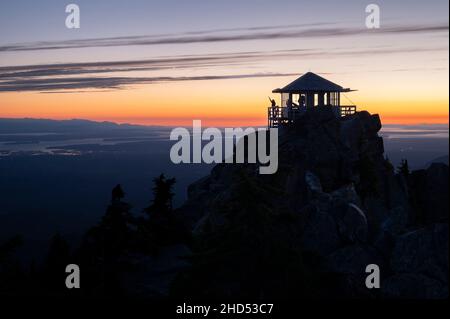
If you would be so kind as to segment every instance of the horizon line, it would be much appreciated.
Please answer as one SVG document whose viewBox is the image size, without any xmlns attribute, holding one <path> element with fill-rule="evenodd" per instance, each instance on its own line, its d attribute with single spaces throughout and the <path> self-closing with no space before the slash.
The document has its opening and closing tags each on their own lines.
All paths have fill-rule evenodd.
<svg viewBox="0 0 450 319">
<path fill-rule="evenodd" d="M 109 123 L 113 124 L 126 126 L 127 125 L 133 126 L 152 127 L 178 127 L 182 125 L 178 124 L 148 124 L 128 121 L 119 119 L 115 120 L 109 119 L 82 118 L 76 117 L 61 118 L 41 117 L 0 117 L 0 121 L 9 120 L 25 120 L 48 121 L 62 122 L 77 121 L 83 121 L 100 124 L 105 123 Z M 440 125 L 449 127 L 450 124 L 449 121 L 445 122 L 420 122 L 422 121 L 404 123 L 387 121 L 387 123 L 381 120 L 382 126 L 391 126 L 395 125 L 404 126 L 410 126 L 425 125 L 438 126 Z M 223 121 L 223 118 L 216 118 L 198 119 L 194 118 L 190 119 L 187 118 L 179 121 L 182 122 L 191 123 L 199 120 L 203 123 L 212 122 L 218 122 Z M 267 126 L 266 122 L 257 120 L 261 123 L 256 125 L 232 126 L 235 127 Z M 227 122 L 241 122 L 245 121 L 245 119 L 230 118 Z M 219 127 L 231 127 L 223 125 L 224 126 L 216 126 Z M 377 113 L 369 113 L 372 115 L 379 114 Z M 166 122 L 166 119 L 162 120 Z"/>
</svg>

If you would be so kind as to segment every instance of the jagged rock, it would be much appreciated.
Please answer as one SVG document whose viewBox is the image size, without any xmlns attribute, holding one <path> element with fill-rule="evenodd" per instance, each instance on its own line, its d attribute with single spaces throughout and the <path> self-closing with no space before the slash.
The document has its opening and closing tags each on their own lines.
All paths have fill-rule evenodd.
<svg viewBox="0 0 450 319">
<path fill-rule="evenodd" d="M 301 213 L 306 214 L 306 221 L 302 236 L 302 247 L 305 251 L 313 253 L 319 256 L 325 256 L 332 252 L 339 247 L 341 243 L 334 218 L 326 212 L 319 210 L 313 207 Z"/>
<path fill-rule="evenodd" d="M 124 289 L 131 295 L 139 297 L 163 297 L 168 295 L 171 283 L 177 274 L 191 265 L 185 258 L 191 255 L 191 250 L 185 245 L 180 244 L 178 245 L 170 246 L 160 250 L 158 254 L 154 256 L 139 254 L 127 255 L 126 260 L 131 264 L 130 266 L 133 271 L 123 273 L 121 280 Z"/>
<path fill-rule="evenodd" d="M 328 210 L 332 197 L 330 194 L 323 192 L 321 183 L 319 178 L 310 171 L 306 171 L 305 176 L 305 180 L 308 196 L 309 199 L 315 201 L 319 209 Z"/>
<path fill-rule="evenodd" d="M 329 210 L 335 219 L 339 230 L 339 234 L 349 242 L 364 242 L 367 240 L 368 232 L 368 223 L 365 214 L 361 208 L 360 209 L 361 202 L 354 188 L 353 184 L 348 184 L 331 193 L 332 205 Z"/>
<path fill-rule="evenodd" d="M 366 217 L 363 211 L 359 207 L 352 203 L 349 203 L 344 215 L 340 223 L 340 231 L 346 238 L 352 242 L 366 242 L 368 234 L 368 226 Z"/>
<path fill-rule="evenodd" d="M 343 145 L 349 150 L 349 159 L 352 161 L 357 161 L 359 158 L 359 149 L 361 142 L 361 138 L 363 135 L 363 129 L 361 121 L 358 120 L 358 117 L 353 117 L 343 121 L 342 121 L 340 133 L 340 137 Z"/>
<path fill-rule="evenodd" d="M 358 116 L 362 123 L 363 123 L 363 127 L 366 132 L 370 135 L 372 135 L 376 134 L 380 130 L 382 126 L 380 118 L 378 114 L 373 114 L 372 116 L 369 112 L 365 111 L 358 112 Z"/>
<path fill-rule="evenodd" d="M 431 223 L 447 221 L 448 223 L 449 205 L 448 197 L 449 191 L 449 170 L 448 166 L 442 163 L 433 163 L 428 169 L 412 172 L 411 177 L 412 190 L 411 195 L 415 203 L 416 215 L 417 220 L 427 223 Z"/>
<path fill-rule="evenodd" d="M 334 202 L 339 203 L 350 203 L 354 204 L 358 206 L 361 206 L 361 201 L 354 187 L 353 183 L 352 183 L 345 185 L 338 189 L 332 192 L 331 195 L 332 197 Z"/>
<path fill-rule="evenodd" d="M 305 181 L 309 192 L 312 194 L 322 193 L 322 187 L 319 178 L 311 172 L 309 171 L 308 170 L 305 174 Z"/>
<path fill-rule="evenodd" d="M 405 230 L 407 225 L 408 225 L 408 218 L 409 220 L 408 212 L 404 207 L 400 206 L 393 208 L 389 213 L 389 217 L 383 222 L 381 226 L 383 230 L 388 232 L 394 235 L 399 234 Z"/>
<path fill-rule="evenodd" d="M 381 230 L 376 234 L 374 241 L 373 239 L 373 246 L 380 254 L 384 259 L 388 260 L 390 257 L 395 245 L 395 239 L 394 237 L 391 233 Z"/>
<path fill-rule="evenodd" d="M 449 267 L 448 256 L 448 224 L 436 224 L 425 228 L 410 232 L 401 236 L 397 239 L 391 260 L 391 268 L 397 273 L 405 273 L 422 274 L 444 283 L 448 283 L 448 271 Z"/>
<path fill-rule="evenodd" d="M 339 291 L 345 291 L 346 296 L 374 296 L 365 286 L 366 268 L 368 264 L 377 264 L 381 271 L 383 296 L 395 298 L 405 296 L 440 297 L 446 294 L 445 287 L 448 281 L 448 166 L 434 163 L 429 169 L 412 173 L 409 178 L 400 177 L 384 157 L 383 139 L 377 135 L 381 127 L 380 116 L 361 112 L 340 119 L 328 108 L 311 108 L 292 126 L 281 129 L 279 137 L 279 169 L 275 175 L 259 175 L 254 164 L 219 164 L 212 171 L 210 176 L 190 186 L 187 203 L 177 211 L 186 215 L 191 228 L 195 228 L 194 235 L 201 238 L 203 234 L 214 234 L 214 227 L 228 224 L 229 212 L 240 211 L 240 218 L 252 217 L 250 209 L 240 210 L 239 190 L 236 186 L 249 179 L 258 191 L 261 186 L 261 194 L 252 195 L 257 205 L 255 216 L 270 216 L 270 225 L 262 225 L 270 240 L 281 242 L 294 251 L 304 253 L 317 263 L 312 266 L 315 272 L 337 274 L 342 280 L 335 288 Z M 437 221 L 445 223 L 422 228 Z M 414 295 L 414 287 L 424 290 Z M 243 229 L 250 228 L 244 223 Z M 234 225 L 239 225 L 235 218 Z"/>
<path fill-rule="evenodd" d="M 328 271 L 343 274 L 357 275 L 365 278 L 367 274 L 365 273 L 366 267 L 370 264 L 376 264 L 381 267 L 384 263 L 381 257 L 371 248 L 363 246 L 359 244 L 351 245 L 335 251 L 326 257 L 325 266 Z M 362 284 L 364 284 L 363 280 Z"/>
<path fill-rule="evenodd" d="M 339 291 L 340 297 L 352 298 L 357 297 L 372 298 L 374 291 L 366 287 L 365 282 L 368 275 L 365 271 L 367 266 L 371 264 L 376 264 L 382 269 L 384 269 L 384 263 L 382 258 L 373 249 L 359 245 L 351 245 L 343 248 L 339 249 L 327 256 L 322 266 L 324 271 L 327 273 L 333 273 L 340 279 L 338 283 L 337 291 Z"/>
<path fill-rule="evenodd" d="M 420 274 L 399 274 L 388 278 L 382 281 L 381 286 L 382 295 L 387 298 L 404 299 L 443 299 L 448 298 L 448 286 L 436 280 Z"/>
</svg>

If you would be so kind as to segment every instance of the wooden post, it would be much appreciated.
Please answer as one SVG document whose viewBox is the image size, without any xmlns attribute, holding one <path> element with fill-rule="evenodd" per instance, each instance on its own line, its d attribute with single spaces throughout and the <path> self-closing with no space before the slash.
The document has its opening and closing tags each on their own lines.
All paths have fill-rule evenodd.
<svg viewBox="0 0 450 319">
<path fill-rule="evenodd" d="M 309 107 L 313 107 L 314 105 L 314 93 L 310 92 L 308 92 L 306 96 L 306 105 L 309 109 Z"/>
<path fill-rule="evenodd" d="M 324 106 L 324 94 L 325 94 L 324 92 L 320 92 L 319 94 L 318 92 L 318 105 L 320 106 Z"/>
</svg>

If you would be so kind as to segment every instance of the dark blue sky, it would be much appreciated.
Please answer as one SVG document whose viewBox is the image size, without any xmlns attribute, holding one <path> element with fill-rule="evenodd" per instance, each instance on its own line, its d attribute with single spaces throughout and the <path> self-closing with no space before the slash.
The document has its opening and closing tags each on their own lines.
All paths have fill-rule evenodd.
<svg viewBox="0 0 450 319">
<path fill-rule="evenodd" d="M 190 30 L 205 30 L 209 29 L 291 24 L 298 23 L 330 22 L 359 23 L 364 22 L 364 7 L 370 3 L 377 3 L 381 8 L 383 20 L 389 23 L 431 23 L 448 19 L 448 0 L 431 0 L 427 1 L 409 0 L 372 1 L 350 0 L 343 1 L 329 0 L 316 1 L 282 0 L 236 0 L 218 1 L 196 0 L 185 1 L 163 0 L 133 0 L 129 1 L 117 0 L 82 0 L 72 1 L 50 0 L 11 0 L 0 2 L 0 14 L 1 44 L 28 41 L 58 40 L 82 37 L 125 36 L 154 33 L 179 32 Z M 64 28 L 65 13 L 63 8 L 71 2 L 80 5 L 82 16 L 82 28 L 76 32 Z"/>
</svg>

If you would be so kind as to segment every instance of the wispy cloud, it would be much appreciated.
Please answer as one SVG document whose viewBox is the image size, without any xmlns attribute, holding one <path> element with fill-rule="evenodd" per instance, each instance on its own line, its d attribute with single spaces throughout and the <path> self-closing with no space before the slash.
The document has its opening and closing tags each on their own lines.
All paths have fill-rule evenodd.
<svg viewBox="0 0 450 319">
<path fill-rule="evenodd" d="M 184 77 L 105 77 L 101 78 L 93 77 L 55 78 L 48 78 L 15 80 L 0 82 L 0 92 L 40 91 L 42 92 L 56 90 L 69 90 L 92 89 L 118 89 L 125 86 L 141 84 L 150 84 L 166 82 L 198 81 L 207 80 L 219 80 L 268 77 L 275 77 L 292 76 L 295 74 L 289 73 L 255 73 L 253 74 L 221 75 Z"/>
<path fill-rule="evenodd" d="M 60 76 L 120 72 L 143 71 L 155 71 L 169 69 L 176 69 L 208 67 L 214 67 L 228 65 L 233 65 L 246 64 L 276 59 L 323 58 L 329 58 L 339 56 L 355 56 L 404 53 L 430 52 L 443 51 L 448 50 L 448 47 L 429 47 L 425 48 L 411 47 L 395 48 L 391 47 L 360 49 L 351 49 L 347 50 L 339 49 L 334 50 L 314 49 L 300 49 L 228 53 L 204 55 L 172 56 L 140 60 L 101 61 L 93 62 L 60 63 L 56 64 L 43 64 L 10 66 L 0 67 L 0 80 L 23 77 Z"/>
<path fill-rule="evenodd" d="M 324 24 L 320 24 L 327 27 L 317 27 L 317 24 L 310 25 L 306 28 L 300 25 L 277 26 L 271 27 L 258 27 L 242 29 L 221 29 L 210 31 L 206 31 L 188 32 L 180 34 L 151 35 L 85 39 L 58 41 L 36 42 L 6 45 L 0 46 L 0 52 L 51 50 L 97 47 L 130 46 L 146 46 L 168 44 L 209 43 L 219 42 L 242 41 L 300 38 L 341 37 L 345 36 L 368 35 L 403 34 L 422 33 L 437 33 L 444 32 L 449 30 L 448 22 L 443 22 L 426 25 L 405 25 L 385 27 L 378 29 L 331 27 Z"/>
<path fill-rule="evenodd" d="M 223 76 L 210 75 L 193 77 L 137 76 L 136 71 L 156 71 L 193 68 L 211 68 L 220 66 L 243 65 L 248 66 L 252 64 L 264 61 L 309 58 L 331 58 L 341 56 L 358 56 L 384 54 L 400 54 L 448 50 L 448 47 L 430 47 L 426 48 L 410 47 L 397 48 L 387 46 L 363 49 L 338 49 L 334 50 L 316 49 L 300 49 L 265 51 L 258 51 L 214 54 L 208 55 L 193 55 L 171 56 L 140 60 L 107 61 L 28 65 L 10 66 L 0 67 L 0 92 L 25 91 L 39 91 L 44 92 L 69 90 L 73 91 L 78 90 L 93 89 L 121 89 L 136 84 L 149 84 L 163 82 L 207 80 L 230 79 L 255 77 L 286 76 L 291 74 L 270 73 L 238 74 Z M 110 76 L 118 71 L 122 74 L 129 72 L 131 76 Z M 406 68 L 397 71 L 408 71 Z"/>
</svg>

